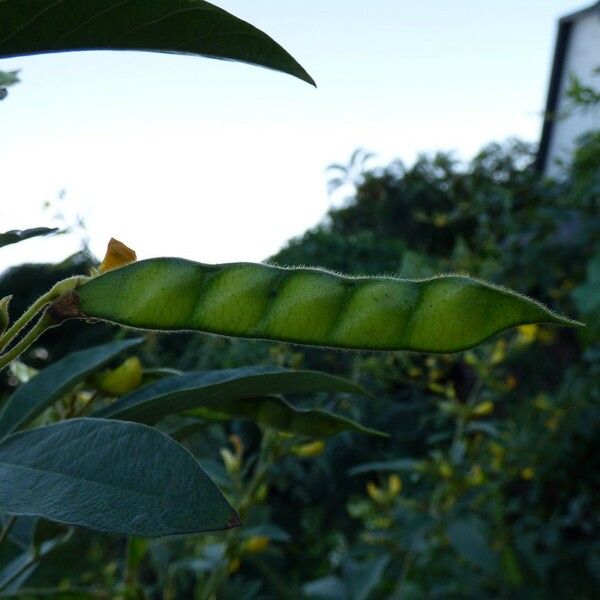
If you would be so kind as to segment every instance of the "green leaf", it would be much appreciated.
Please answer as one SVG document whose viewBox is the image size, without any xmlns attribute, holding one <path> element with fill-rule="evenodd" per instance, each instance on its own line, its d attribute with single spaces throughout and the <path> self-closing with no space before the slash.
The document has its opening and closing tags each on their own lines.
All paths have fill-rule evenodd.
<svg viewBox="0 0 600 600">
<path fill-rule="evenodd" d="M 299 409 L 294 407 L 282 398 L 277 396 L 260 397 L 239 399 L 230 399 L 226 398 L 205 402 L 201 402 L 204 406 L 193 410 L 186 414 L 209 420 L 219 420 L 235 418 L 252 420 L 262 426 L 279 431 L 303 436 L 316 437 L 324 437 L 334 435 L 343 431 L 353 431 L 373 435 L 387 437 L 387 434 L 366 427 L 352 420 L 326 411 L 315 409 Z"/>
<path fill-rule="evenodd" d="M 96 412 L 94 416 L 105 418 L 114 418 L 137 421 L 152 424 L 170 414 L 190 410 L 199 406 L 227 413 L 227 406 L 233 407 L 236 401 L 254 398 L 264 395 L 285 393 L 344 392 L 366 395 L 361 387 L 337 377 L 314 371 L 294 371 L 276 367 L 262 367 L 258 366 L 196 373 L 166 378 L 144 387 L 122 397 L 111 405 Z"/>
<path fill-rule="evenodd" d="M 312 599 L 333 600 L 347 600 L 350 596 L 350 592 L 344 582 L 338 576 L 327 576 L 304 584 L 302 589 L 305 596 Z"/>
<path fill-rule="evenodd" d="M 577 323 L 554 313 L 538 302 L 505 289 L 465 277 L 452 275 L 420 280 L 409 280 L 386 277 L 345 277 L 320 269 L 294 268 L 289 269 L 262 264 L 240 263 L 208 265 L 176 258 L 157 258 L 130 264 L 84 282 L 78 290 L 81 316 L 92 317 L 136 328 L 158 330 L 193 330 L 231 336 L 275 340 L 319 346 L 375 350 L 406 350 L 430 352 L 453 352 L 467 349 L 510 327 L 527 323 L 548 323 L 573 326 Z"/>
<path fill-rule="evenodd" d="M 488 572 L 493 572 L 497 570 L 499 566 L 498 555 L 491 549 L 487 539 L 485 522 L 484 524 L 479 518 L 463 518 L 450 522 L 447 526 L 447 531 L 450 542 L 452 546 L 464 559 L 473 564 Z"/>
<path fill-rule="evenodd" d="M 0 412 L 0 439 L 27 424 L 91 373 L 105 364 L 122 352 L 140 344 L 144 338 L 138 338 L 108 343 L 70 354 L 40 372 L 34 377 L 15 391 L 6 402 Z"/>
<path fill-rule="evenodd" d="M 350 594 L 350 600 L 367 600 L 375 589 L 380 583 L 384 572 L 390 560 L 389 555 L 384 555 L 374 559 L 363 561 L 347 560 L 343 563 L 342 568 L 343 577 Z"/>
<path fill-rule="evenodd" d="M 6 71 L 0 71 L 0 101 L 5 99 L 8 94 L 8 92 L 6 88 L 19 82 L 18 71 L 4 72 Z"/>
<path fill-rule="evenodd" d="M 397 459 L 367 463 L 354 467 L 348 471 L 350 475 L 357 475 L 369 472 L 385 471 L 400 472 L 406 471 L 409 472 L 414 472 L 420 463 L 421 462 L 415 459 L 405 458 L 407 459 Z"/>
<path fill-rule="evenodd" d="M 0 71 L 0 87 L 8 87 L 17 83 L 20 81 L 18 75 L 20 71 L 12 71 L 8 72 L 4 71 Z"/>
<path fill-rule="evenodd" d="M 0 510 L 8 514 L 39 516 L 62 523 L 118 534 L 152 537 L 225 529 L 239 524 L 239 518 L 190 453 L 170 438 L 152 428 L 136 423 L 85 418 L 71 420 L 46 427 L 13 434 L 0 443 Z"/>
<path fill-rule="evenodd" d="M 135 0 L 124 2 L 113 0 L 1 0 L 0 5 L 0 58 L 34 54 L 84 50 L 134 50 L 198 55 L 244 62 L 288 73 L 314 85 L 313 81 L 303 68 L 275 41 L 257 28 L 214 5 L 201 0 Z"/>
<path fill-rule="evenodd" d="M 34 228 L 23 230 L 10 230 L 0 234 L 0 247 L 20 242 L 30 238 L 52 234 L 57 232 L 59 228 L 36 227 L 38 228 Z M 0 12 L 1 10 L 1 1 L 0 3 Z"/>
</svg>

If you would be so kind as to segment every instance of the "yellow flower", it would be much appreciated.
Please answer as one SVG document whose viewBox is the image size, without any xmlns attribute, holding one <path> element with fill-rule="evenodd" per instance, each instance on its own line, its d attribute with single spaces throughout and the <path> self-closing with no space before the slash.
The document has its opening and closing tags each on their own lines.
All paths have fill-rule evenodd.
<svg viewBox="0 0 600 600">
<path fill-rule="evenodd" d="M 237 457 L 227 448 L 221 448 L 220 451 L 221 457 L 227 472 L 231 474 L 238 472 L 241 466 L 241 460 Z"/>
<path fill-rule="evenodd" d="M 505 380 L 505 383 L 506 387 L 509 391 L 515 389 L 518 383 L 518 381 L 514 375 L 510 374 L 508 374 Z"/>
<path fill-rule="evenodd" d="M 229 574 L 232 574 L 238 571 L 241 565 L 241 562 L 239 558 L 233 558 L 229 564 L 227 569 Z"/>
<path fill-rule="evenodd" d="M 503 362 L 506 357 L 506 347 L 507 345 L 506 340 L 502 339 L 497 341 L 494 347 L 490 360 L 491 364 L 495 365 Z"/>
<path fill-rule="evenodd" d="M 447 392 L 446 387 L 440 384 L 436 383 L 431 383 L 428 385 L 428 389 L 433 392 L 446 396 Z"/>
<path fill-rule="evenodd" d="M 441 228 L 445 227 L 448 222 L 448 220 L 447 216 L 443 214 L 438 213 L 434 216 L 433 220 L 434 226 L 437 228 Z"/>
<path fill-rule="evenodd" d="M 311 458 L 316 457 L 323 453 L 325 447 L 325 443 L 321 440 L 317 440 L 304 444 L 295 446 L 290 450 L 293 454 L 301 458 Z"/>
<path fill-rule="evenodd" d="M 535 324 L 530 324 L 526 325 L 522 325 L 518 327 L 519 337 L 519 341 L 523 344 L 528 344 L 533 343 L 536 339 L 538 334 L 539 326 Z"/>
<path fill-rule="evenodd" d="M 539 394 L 534 400 L 534 405 L 538 410 L 547 411 L 545 410 L 550 410 L 552 407 L 546 396 L 542 394 Z"/>
<path fill-rule="evenodd" d="M 251 553 L 259 553 L 264 551 L 268 546 L 270 541 L 268 537 L 264 536 L 252 536 L 242 543 L 241 548 L 242 552 Z"/>
<path fill-rule="evenodd" d="M 390 496 L 393 497 L 397 496 L 401 492 L 402 486 L 402 482 L 400 477 L 396 474 L 391 474 L 388 479 L 388 488 Z"/>
<path fill-rule="evenodd" d="M 533 479 L 535 475 L 535 469 L 532 467 L 525 467 L 521 472 L 521 478 L 524 480 L 528 481 Z"/>
<path fill-rule="evenodd" d="M 479 464 L 475 464 L 471 469 L 467 476 L 467 481 L 470 485 L 477 486 L 481 485 L 485 481 L 485 477 L 483 471 Z"/>
<path fill-rule="evenodd" d="M 384 503 L 385 497 L 383 490 L 378 487 L 373 481 L 369 481 L 366 486 L 367 493 L 371 499 L 378 503 Z"/>
<path fill-rule="evenodd" d="M 137 257 L 135 251 L 130 248 L 123 243 L 113 238 L 111 238 L 108 244 L 107 250 L 104 258 L 98 269 L 100 273 L 102 273 L 128 264 L 136 261 Z"/>
<path fill-rule="evenodd" d="M 438 467 L 439 473 L 442 477 L 446 479 L 450 479 L 453 475 L 453 469 L 449 462 L 443 461 L 445 462 L 440 463 Z"/>
<path fill-rule="evenodd" d="M 485 400 L 476 405 L 473 410 L 472 413 L 474 416 L 481 417 L 490 415 L 494 410 L 494 403 L 490 400 Z"/>
<path fill-rule="evenodd" d="M 94 385 L 101 391 L 107 394 L 115 396 L 120 396 L 125 394 L 138 387 L 142 380 L 142 366 L 138 357 L 134 356 L 125 360 L 121 365 L 114 369 L 105 371 L 97 375 L 93 379 Z"/>
</svg>

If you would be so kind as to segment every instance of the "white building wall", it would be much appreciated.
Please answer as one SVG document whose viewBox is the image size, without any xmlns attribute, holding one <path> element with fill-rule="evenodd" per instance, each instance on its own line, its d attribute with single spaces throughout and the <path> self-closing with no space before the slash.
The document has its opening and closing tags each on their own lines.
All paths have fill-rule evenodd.
<svg viewBox="0 0 600 600">
<path fill-rule="evenodd" d="M 600 66 L 600 10 L 580 16 L 573 24 L 566 53 L 556 112 L 557 119 L 553 125 L 549 143 L 545 174 L 554 177 L 560 177 L 563 171 L 557 161 L 568 164 L 576 147 L 576 141 L 581 135 L 594 130 L 600 130 L 600 107 L 590 110 L 574 109 L 571 101 L 565 96 L 570 84 L 570 75 L 576 76 L 582 84 L 600 90 L 600 75 L 594 75 L 593 70 Z"/>
</svg>

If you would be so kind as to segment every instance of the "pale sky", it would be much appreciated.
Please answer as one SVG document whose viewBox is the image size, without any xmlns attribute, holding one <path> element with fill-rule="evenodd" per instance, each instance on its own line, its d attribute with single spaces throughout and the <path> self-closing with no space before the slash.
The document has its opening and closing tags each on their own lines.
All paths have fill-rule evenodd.
<svg viewBox="0 0 600 600">
<path fill-rule="evenodd" d="M 587 5 L 573 0 L 323 0 L 221 0 L 214 3 L 261 28 L 283 45 L 315 78 L 318 89 L 286 75 L 250 66 L 201 58 L 143 53 L 86 52 L 0 60 L 0 70 L 21 69 L 21 82 L 0 105 L 0 231 L 54 224 L 53 215 L 59 207 L 70 221 L 79 213 L 86 219 L 92 250 L 100 257 L 111 235 L 134 247 L 139 257 L 180 256 L 204 262 L 259 261 L 276 252 L 289 238 L 318 223 L 332 203 L 326 192 L 326 165 L 345 161 L 359 145 L 377 154 L 374 165 L 384 165 L 396 157 L 410 163 L 420 151 L 453 150 L 459 158 L 469 159 L 483 144 L 516 136 L 535 142 L 539 137 L 558 17 Z M 0 251 L 0 269 L 25 261 L 60 260 L 79 248 L 76 235 L 27 241 Z"/>
</svg>

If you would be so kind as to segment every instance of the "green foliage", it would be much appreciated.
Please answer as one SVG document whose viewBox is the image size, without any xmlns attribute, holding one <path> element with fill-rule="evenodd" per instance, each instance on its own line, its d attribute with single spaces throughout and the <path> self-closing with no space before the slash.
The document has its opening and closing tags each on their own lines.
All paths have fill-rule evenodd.
<svg viewBox="0 0 600 600">
<path fill-rule="evenodd" d="M 72 420 L 11 435 L 0 442 L 0 506 L 8 513 L 41 516 L 58 522 L 127 535 L 154 537 L 228 528 L 239 524 L 239 518 L 192 456 L 173 440 L 151 428 L 140 424 L 84 418 Z"/>
<path fill-rule="evenodd" d="M 18 71 L 5 72 L 0 70 L 0 101 L 4 100 L 8 94 L 7 88 L 19 82 Z"/>
<path fill-rule="evenodd" d="M 312 413 L 305 426 L 288 425 L 307 411 L 269 394 L 298 390 L 290 376 L 289 387 L 249 387 L 242 370 L 219 374 L 188 374 L 144 368 L 143 386 L 116 400 L 98 388 L 95 376 L 88 377 L 37 418 L 40 425 L 65 417 L 110 412 L 136 398 L 154 398 L 161 409 L 151 420 L 162 431 L 186 444 L 240 515 L 246 526 L 223 537 L 215 534 L 180 542 L 156 541 L 143 546 L 128 572 L 123 554 L 89 538 L 80 538 L 82 566 L 57 567 L 79 588 L 93 581 L 99 587 L 167 597 L 269 595 L 332 597 L 357 593 L 369 598 L 409 597 L 547 597 L 558 592 L 588 597 L 596 587 L 597 476 L 595 432 L 600 422 L 596 335 L 592 326 L 578 332 L 527 325 L 469 352 L 438 357 L 399 353 L 374 355 L 270 346 L 250 341 L 180 335 L 162 339 L 151 334 L 149 343 L 137 351 L 145 365 L 164 365 L 164 349 L 172 348 L 170 364 L 188 369 L 230 367 L 254 361 L 294 368 L 323 369 L 349 377 L 372 392 L 375 398 L 322 395 L 302 401 Z M 397 272 L 409 277 L 428 276 L 437 270 L 469 271 L 541 297 L 556 310 L 573 312 L 589 322 L 594 304 L 594 262 L 598 245 L 598 213 L 593 198 L 597 155 L 592 138 L 576 155 L 572 179 L 552 186 L 529 171 L 523 147 L 489 147 L 468 166 L 438 172 L 422 158 L 406 182 L 396 166 L 366 175 L 353 201 L 331 212 L 325 224 L 292 243 L 274 260 L 283 265 L 292 253 L 299 264 L 315 262 L 352 272 L 355 259 L 363 272 Z M 399 234 L 419 223 L 425 238 L 454 225 L 439 216 L 440 189 L 463 189 L 463 225 L 444 239 L 445 249 L 425 250 L 421 240 Z M 333 423 L 364 422 L 392 436 L 363 443 L 347 431 L 322 442 L 328 432 L 319 417 L 334 410 Z M 393 203 L 415 195 L 412 185 L 420 191 L 421 210 L 408 208 L 397 228 L 388 222 Z M 206 409 L 206 396 L 185 381 L 219 378 L 225 383 Z M 56 581 L 50 566 L 60 560 L 59 549 L 30 577 L 31 585 Z M 377 188 L 378 178 L 388 187 L 385 203 L 372 201 L 365 190 Z M 154 392 L 162 386 L 187 389 L 185 402 Z M 362 220 L 369 204 L 386 222 L 378 225 L 373 215 Z M 76 573 L 82 569 L 90 574 L 87 582 Z M 572 477 L 572 464 L 579 465 L 577 477 Z M 361 200 L 360 217 L 352 210 Z M 107 560 L 114 571 L 102 571 Z M 343 226 L 335 218 L 341 210 Z"/>
<path fill-rule="evenodd" d="M 73 353 L 55 363 L 21 386 L 5 401 L 0 412 L 0 439 L 29 423 L 45 410 L 70 391 L 80 381 L 122 352 L 138 345 L 142 339 L 133 339 L 124 341 L 114 342 Z"/>
<path fill-rule="evenodd" d="M 29 267 L 2 279 L 0 357 L 11 393 L 1 392 L 0 507 L 2 511 L 0 591 L 26 597 L 213 598 L 305 597 L 370 599 L 389 598 L 593 597 L 600 581 L 598 430 L 600 426 L 600 352 L 597 328 L 548 330 L 537 322 L 571 323 L 532 300 L 465 276 L 430 277 L 434 272 L 467 272 L 540 298 L 555 310 L 595 320 L 599 236 L 600 136 L 591 134 L 575 156 L 570 179 L 559 184 L 541 179 L 530 167 L 531 149 L 519 143 L 485 148 L 469 165 L 460 165 L 449 155 L 422 157 L 410 168 L 396 162 L 384 169 L 367 169 L 368 152 L 356 151 L 348 167 L 336 165 L 332 187 L 350 184 L 356 192 L 321 225 L 290 244 L 272 260 L 281 265 L 315 264 L 359 275 L 393 273 L 422 282 L 387 277 L 351 278 L 313 269 L 240 264 L 212 267 L 171 259 L 145 261 L 92 277 L 75 276 L 55 284 L 56 270 Z M 301 67 L 265 34 L 206 2 L 163 2 L 145 2 L 158 24 L 145 25 L 129 2 L 98 13 L 98 3 L 5 0 L 0 3 L 0 56 L 91 48 L 178 51 L 255 63 L 311 80 Z M 113 362 L 119 351 L 133 349 L 137 341 L 114 341 L 115 329 L 99 329 L 112 343 L 89 349 L 94 327 L 75 330 L 83 351 L 53 363 L 72 342 L 39 335 L 68 317 L 97 317 L 145 329 L 188 329 L 333 346 L 451 351 L 471 346 L 515 324 L 519 328 L 468 352 L 434 357 L 394 352 L 374 355 L 182 335 L 163 340 L 151 332 L 135 355 L 120 365 Z M 276 393 L 313 393 L 302 410 Z M 88 264 L 78 259 L 58 268 L 67 275 L 86 272 Z M 246 527 L 175 540 L 162 536 L 234 528 L 242 519 Z M 278 365 L 198 373 L 198 369 L 232 367 L 251 362 Z M 127 540 L 97 536 L 74 525 L 129 536 Z M 345 376 L 350 381 L 313 371 L 317 367 Z M 168 355 L 170 364 L 192 372 L 160 368 Z M 355 432 L 391 434 L 360 439 Z M 44 344 L 58 348 L 47 361 Z M 8 231 L 13 242 L 29 236 Z M 32 291 L 43 277 L 50 285 Z"/>
<path fill-rule="evenodd" d="M 216 412 L 238 410 L 243 413 L 243 404 L 234 404 L 238 401 L 253 399 L 258 400 L 261 395 L 286 393 L 341 392 L 364 394 L 364 390 L 358 386 L 339 378 L 322 373 L 307 371 L 295 371 L 274 367 L 248 367 L 236 369 L 186 374 L 166 378 L 135 391 L 95 413 L 97 417 L 125 419 L 152 424 L 172 413 L 187 411 L 199 407 Z M 282 414 L 284 424 L 288 420 Z M 256 410 L 261 406 L 254 405 Z"/>
<path fill-rule="evenodd" d="M 42 53 L 87 50 L 139 50 L 198 55 L 245 62 L 285 72 L 313 84 L 309 75 L 281 46 L 260 30 L 220 8 L 202 0 L 145 0 L 142 7 L 135 3 L 116 3 L 105 0 L 84 3 L 77 0 L 64 0 L 58 3 L 51 0 L 3 0 L 0 4 L 0 58 Z"/>
<path fill-rule="evenodd" d="M 20 242 L 30 238 L 56 233 L 59 229 L 55 228 L 38 227 L 25 230 L 12 230 L 0 234 L 0 247 Z M 0 86 L 2 85 L 1 78 L 0 79 Z"/>
</svg>

